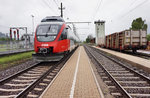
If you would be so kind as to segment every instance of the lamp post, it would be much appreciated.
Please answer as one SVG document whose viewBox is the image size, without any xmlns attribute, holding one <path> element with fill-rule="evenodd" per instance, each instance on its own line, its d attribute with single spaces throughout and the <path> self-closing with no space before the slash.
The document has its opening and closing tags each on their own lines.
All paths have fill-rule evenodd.
<svg viewBox="0 0 150 98">
<path fill-rule="evenodd" d="M 33 25 L 32 29 L 33 29 L 32 35 L 33 35 L 34 31 L 34 15 L 31 15 L 32 19 L 32 27 Z"/>
</svg>

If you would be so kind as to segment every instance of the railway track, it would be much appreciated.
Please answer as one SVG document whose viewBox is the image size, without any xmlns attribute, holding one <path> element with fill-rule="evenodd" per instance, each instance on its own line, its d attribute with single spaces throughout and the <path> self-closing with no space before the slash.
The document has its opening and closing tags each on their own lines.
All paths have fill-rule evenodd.
<svg viewBox="0 0 150 98">
<path fill-rule="evenodd" d="M 40 96 L 47 86 L 53 79 L 61 69 L 67 60 L 68 60 L 75 50 L 68 55 L 62 59 L 58 62 L 44 63 L 38 63 L 32 66 L 31 67 L 17 73 L 13 75 L 8 77 L 8 78 L 1 80 L 0 81 L 0 98 L 15 98 L 22 98 L 26 97 L 30 98 L 38 98 Z"/>
<path fill-rule="evenodd" d="M 104 53 L 103 53 L 97 49 L 93 48 L 94 47 L 85 46 L 86 51 L 91 60 L 96 66 L 98 72 L 101 77 L 108 87 L 110 91 L 110 92 L 114 97 L 121 98 L 150 98 L 150 78 L 140 73 L 136 70 L 134 70 L 116 59 L 112 58 Z"/>
</svg>

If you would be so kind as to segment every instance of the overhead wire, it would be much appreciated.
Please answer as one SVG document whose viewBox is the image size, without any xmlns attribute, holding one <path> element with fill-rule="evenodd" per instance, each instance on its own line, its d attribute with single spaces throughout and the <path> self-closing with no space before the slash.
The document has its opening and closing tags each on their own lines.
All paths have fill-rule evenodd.
<svg viewBox="0 0 150 98">
<path fill-rule="evenodd" d="M 60 7 L 58 3 L 61 3 L 61 1 L 59 0 L 59 1 L 57 0 L 57 3 L 56 0 L 53 0 L 54 3 L 55 3 L 56 6 L 58 7 L 56 9 L 59 9 Z M 68 15 L 67 13 L 64 13 Z M 66 12 L 67 10 L 65 10 Z M 59 10 L 58 11 L 59 12 Z M 60 1 L 60 2 L 59 2 Z"/>
<path fill-rule="evenodd" d="M 53 0 L 57 7 L 59 7 L 59 6 L 56 1 L 57 0 Z"/>
<path fill-rule="evenodd" d="M 130 5 L 131 6 L 136 3 L 134 2 L 138 0 L 134 0 Z"/>
<path fill-rule="evenodd" d="M 57 13 L 60 11 L 58 9 L 59 8 L 59 5 L 55 2 L 55 0 L 52 1 L 55 3 L 56 7 L 55 9 L 57 9 Z M 51 4 L 51 2 L 49 0 L 47 0 L 49 2 L 49 4 Z M 56 10 L 55 11 L 56 11 Z"/>
<path fill-rule="evenodd" d="M 70 19 L 70 16 L 69 18 L 71 11 L 70 9 L 66 7 L 65 11 L 63 12 L 67 15 L 64 15 L 68 17 L 65 17 Z M 75 18 L 77 21 L 77 18 L 73 15 L 72 14 L 73 18 Z"/>
<path fill-rule="evenodd" d="M 124 18 L 126 16 L 130 14 L 128 13 L 130 13 L 139 7 L 146 3 L 148 0 L 145 0 L 133 8 L 129 10 L 129 11 L 124 14 L 120 16 L 120 18 Z M 136 1 L 137 0 L 133 1 L 136 2 Z"/>
<path fill-rule="evenodd" d="M 128 7 L 128 8 L 131 7 L 132 5 L 135 4 L 135 1 L 137 1 L 137 0 L 134 0 L 133 2 L 130 3 Z M 115 16 L 111 20 L 108 21 L 112 22 L 112 20 L 115 20 L 117 18 L 118 19 L 118 17 L 117 16 Z M 123 13 L 126 10 L 126 8 L 122 10 Z M 120 17 L 120 16 L 119 16 Z"/>
<path fill-rule="evenodd" d="M 42 0 L 45 5 L 52 11 L 54 11 L 52 12 L 58 15 L 58 13 L 56 13 L 54 9 L 52 9 L 50 5 L 44 0 Z"/>
<path fill-rule="evenodd" d="M 133 8 L 131 9 L 127 12 L 122 15 L 117 17 L 110 20 L 110 22 L 114 21 L 116 19 L 120 19 L 121 18 L 122 19 L 126 16 L 130 14 L 128 13 L 130 13 L 136 9 L 137 8 L 141 6 L 147 2 L 149 0 L 146 0 L 137 5 Z M 133 0 L 135 1 L 131 2 L 130 7 L 134 5 L 137 1 L 138 0 Z"/>
<path fill-rule="evenodd" d="M 65 14 L 64 15 L 66 18 L 70 18 L 69 16 L 70 16 L 71 13 L 71 10 L 69 8 L 64 11 Z M 76 20 L 77 20 L 77 17 L 75 17 L 74 15 L 71 16 Z M 89 28 L 81 28 L 81 29 L 89 29 Z M 77 27 L 76 24 L 73 24 L 76 27 Z M 78 28 L 76 28 L 76 32 L 78 30 Z M 65 4 L 64 2 L 63 4 Z M 58 1 L 58 0 L 57 0 Z M 60 1 L 60 0 L 59 1 Z"/>
<path fill-rule="evenodd" d="M 69 16 L 67 12 L 69 12 L 67 10 L 63 10 L 63 15 L 64 17 L 66 13 L 66 17 L 67 16 Z M 58 4 L 57 3 L 58 8 L 60 8 Z M 63 2 L 63 6 L 64 8 L 64 4 Z M 62 3 L 60 2 L 59 2 L 60 4 Z M 66 8 L 65 7 L 65 9 L 66 9 Z M 65 14 L 64 15 L 64 13 L 65 13 Z M 67 17 L 67 18 L 68 18 L 69 17 Z"/>
<path fill-rule="evenodd" d="M 144 1 L 140 3 L 133 8 L 128 11 L 122 15 L 117 18 L 118 21 L 118 18 L 120 21 L 119 22 L 123 21 L 124 20 L 120 20 L 120 18 L 123 19 L 124 19 L 124 17 L 128 15 L 133 11 L 139 7 L 144 5 L 148 0 L 144 0 Z M 135 1 L 131 3 L 130 6 L 132 5 L 133 6 L 137 1 L 138 0 L 133 0 Z M 114 19 L 113 18 L 113 20 L 114 20 Z M 111 21 L 112 21 L 112 20 L 111 19 Z M 114 26 L 114 25 L 113 24 L 113 26 Z"/>
<path fill-rule="evenodd" d="M 94 20 L 98 12 L 103 0 L 99 0 L 99 2 L 98 3 L 94 14 L 91 15 L 93 15 L 92 22 Z"/>
</svg>

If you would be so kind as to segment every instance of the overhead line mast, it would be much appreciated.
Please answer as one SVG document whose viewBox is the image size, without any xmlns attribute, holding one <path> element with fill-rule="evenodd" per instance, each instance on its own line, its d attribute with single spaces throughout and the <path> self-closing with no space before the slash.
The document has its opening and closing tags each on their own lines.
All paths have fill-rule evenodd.
<svg viewBox="0 0 150 98">
<path fill-rule="evenodd" d="M 61 3 L 61 7 L 59 7 L 59 10 L 61 10 L 61 16 L 63 19 L 63 9 L 64 11 L 65 7 L 63 7 L 62 1 Z"/>
</svg>

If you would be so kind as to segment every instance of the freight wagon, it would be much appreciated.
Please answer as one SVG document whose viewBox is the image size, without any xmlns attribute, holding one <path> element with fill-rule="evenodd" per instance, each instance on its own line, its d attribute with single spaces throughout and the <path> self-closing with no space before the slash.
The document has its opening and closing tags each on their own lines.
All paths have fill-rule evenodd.
<svg viewBox="0 0 150 98">
<path fill-rule="evenodd" d="M 146 40 L 147 31 L 143 30 L 125 30 L 125 31 L 114 33 L 106 36 L 105 39 L 105 47 L 108 48 L 122 51 L 123 50 L 133 50 L 133 52 L 136 52 L 136 50 L 141 49 L 146 49 L 147 45 L 147 38 Z"/>
<path fill-rule="evenodd" d="M 148 41 L 147 48 L 149 51 L 150 49 L 150 41 Z"/>
</svg>

